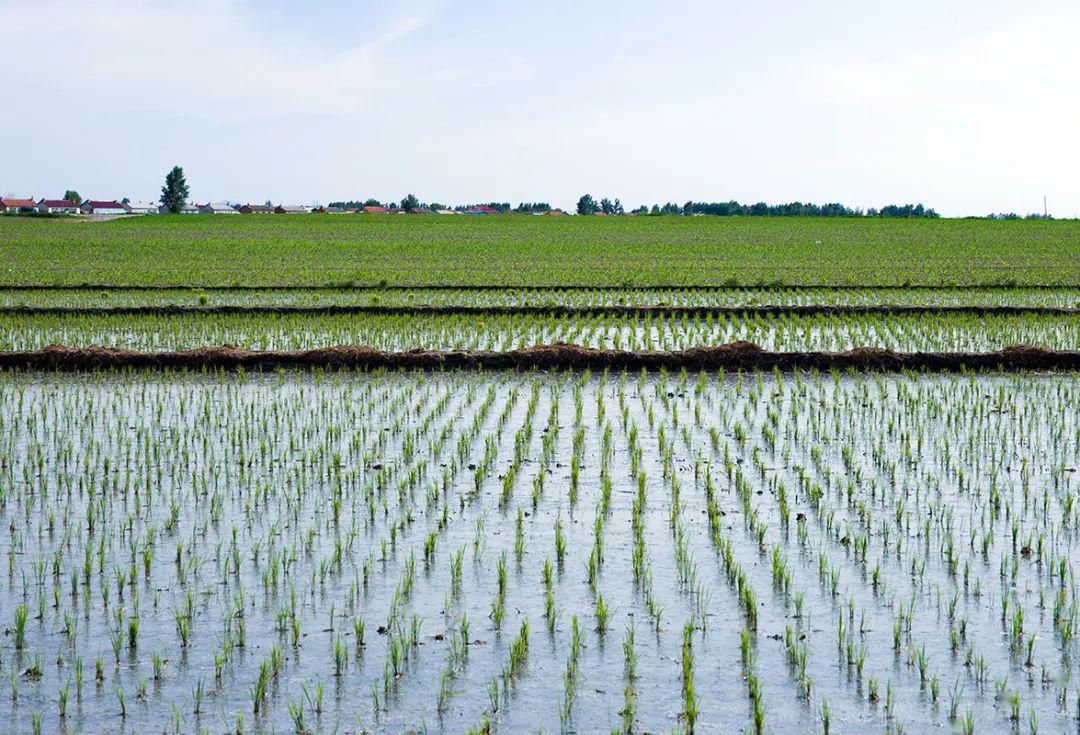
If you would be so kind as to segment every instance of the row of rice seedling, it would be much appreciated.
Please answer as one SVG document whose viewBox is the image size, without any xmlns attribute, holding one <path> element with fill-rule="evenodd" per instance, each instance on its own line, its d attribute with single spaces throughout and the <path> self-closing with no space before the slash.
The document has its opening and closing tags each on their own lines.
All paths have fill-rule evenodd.
<svg viewBox="0 0 1080 735">
<path fill-rule="evenodd" d="M 0 290 L 0 306 L 69 307 L 115 307 L 153 305 L 216 306 L 325 306 L 329 305 L 510 307 L 521 306 L 578 306 L 641 305 L 731 307 L 766 305 L 787 306 L 824 305 L 1005 306 L 1080 307 L 1080 290 L 1073 288 L 948 289 L 934 288 L 856 288 L 838 289 L 804 288 L 628 289 L 624 288 L 444 289 L 375 288 L 371 289 L 284 289 L 280 290 L 156 289 L 71 289 Z"/>
<path fill-rule="evenodd" d="M 560 341 L 593 347 L 629 350 L 674 350 L 746 340 L 771 350 L 790 351 L 839 350 L 868 346 L 908 351 L 988 351 L 1016 344 L 1031 344 L 1058 349 L 1074 349 L 1080 342 L 1080 314 L 1052 315 L 1030 314 L 986 315 L 926 313 L 909 314 L 703 314 L 651 315 L 585 314 L 552 316 L 541 314 L 453 315 L 376 314 L 334 315 L 280 314 L 193 314 L 171 315 L 0 314 L 0 350 L 37 349 L 55 343 L 77 346 L 99 345 L 137 349 L 164 350 L 227 344 L 256 349 L 303 349 L 341 344 L 358 344 L 392 351 L 416 348 L 504 350 Z"/>
<path fill-rule="evenodd" d="M 0 375 L 0 509 L 7 574 L 0 576 L 0 675 L 7 681 L 14 729 L 32 731 L 403 731 L 675 731 L 922 732 L 930 730 L 1061 732 L 1078 726 L 1076 542 L 1080 485 L 1080 379 L 1073 375 L 991 374 L 940 375 L 603 373 L 266 373 L 262 374 L 104 373 L 78 376 Z"/>
</svg>

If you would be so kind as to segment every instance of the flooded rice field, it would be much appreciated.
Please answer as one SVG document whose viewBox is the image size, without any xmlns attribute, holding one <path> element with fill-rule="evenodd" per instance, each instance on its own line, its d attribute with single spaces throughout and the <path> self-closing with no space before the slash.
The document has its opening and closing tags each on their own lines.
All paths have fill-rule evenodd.
<svg viewBox="0 0 1080 735">
<path fill-rule="evenodd" d="M 766 732 L 1072 732 L 1078 718 L 1076 564 L 1080 451 L 1080 375 L 1013 374 L 382 372 L 181 373 L 129 371 L 74 375 L 5 373 L 0 378 L 0 507 L 6 568 L 0 576 L 0 669 L 11 730 L 19 732 Z"/>
</svg>

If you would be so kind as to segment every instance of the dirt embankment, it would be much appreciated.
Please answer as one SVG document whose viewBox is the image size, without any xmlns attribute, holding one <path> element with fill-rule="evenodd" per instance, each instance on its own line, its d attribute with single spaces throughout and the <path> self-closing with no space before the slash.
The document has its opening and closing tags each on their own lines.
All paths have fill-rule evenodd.
<svg viewBox="0 0 1080 735">
<path fill-rule="evenodd" d="M 778 291 L 824 290 L 859 291 L 989 291 L 1002 292 L 1032 290 L 1046 291 L 1076 289 L 1076 285 L 1040 283 L 1019 285 L 1011 283 L 959 284 L 938 283 L 910 284 L 889 283 L 865 284 L 841 283 L 763 283 L 755 284 L 699 283 L 695 284 L 629 283 L 625 284 L 611 283 L 590 284 L 582 283 L 527 284 L 461 283 L 361 283 L 357 282 L 232 284 L 159 283 L 155 284 L 120 283 L 0 283 L 0 291 L 194 291 L 220 292 L 227 291 L 506 291 L 532 292 L 555 291 L 599 291 L 638 292 L 761 290 Z"/>
<path fill-rule="evenodd" d="M 478 350 L 438 351 L 419 349 L 401 352 L 384 351 L 362 346 L 339 346 L 297 351 L 262 351 L 226 346 L 177 351 L 151 352 L 99 347 L 79 348 L 57 345 L 34 351 L 0 352 L 0 368 L 13 369 L 82 371 L 101 369 L 234 369 L 263 370 L 282 368 L 397 368 L 438 370 L 464 368 L 509 369 L 666 369 L 711 370 L 807 369 L 914 370 L 953 371 L 962 370 L 1080 370 L 1080 351 L 1059 351 L 1019 345 L 987 353 L 905 353 L 867 347 L 843 352 L 771 352 L 745 341 L 716 346 L 699 347 L 681 351 L 639 351 L 605 350 L 558 343 L 500 352 Z"/>
<path fill-rule="evenodd" d="M 476 306 L 423 304 L 411 305 L 350 304 L 328 305 L 207 305 L 154 304 L 122 306 L 82 307 L 17 305 L 0 306 L 0 315 L 39 316 L 158 316 L 181 315 L 296 315 L 319 316 L 348 315 L 415 315 L 509 316 L 530 315 L 561 317 L 607 315 L 620 316 L 722 316 L 745 317 L 837 315 L 835 316 L 928 314 L 1007 315 L 1065 315 L 1080 314 L 1080 308 L 1071 307 L 1000 305 L 785 305 L 712 306 L 702 305 L 480 305 Z"/>
</svg>

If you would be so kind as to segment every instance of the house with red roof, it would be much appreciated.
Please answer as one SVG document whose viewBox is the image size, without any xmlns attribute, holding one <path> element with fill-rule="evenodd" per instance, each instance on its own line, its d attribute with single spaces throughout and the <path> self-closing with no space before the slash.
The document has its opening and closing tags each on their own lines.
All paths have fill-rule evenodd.
<svg viewBox="0 0 1080 735">
<path fill-rule="evenodd" d="M 1 198 L 0 201 L 0 211 L 12 212 L 13 213 L 24 212 L 22 213 L 35 211 L 37 207 L 36 202 L 32 199 Z"/>
<path fill-rule="evenodd" d="M 113 215 L 123 215 L 128 213 L 123 204 L 114 200 L 86 200 L 80 206 L 80 211 L 84 214 Z"/>
<path fill-rule="evenodd" d="M 385 207 L 372 205 L 367 205 L 362 208 L 362 212 L 367 213 L 377 213 L 384 214 L 388 211 Z"/>
<path fill-rule="evenodd" d="M 79 205 L 73 201 L 62 199 L 48 199 L 42 198 L 36 205 L 38 212 L 52 214 L 76 214 L 79 210 Z"/>
</svg>

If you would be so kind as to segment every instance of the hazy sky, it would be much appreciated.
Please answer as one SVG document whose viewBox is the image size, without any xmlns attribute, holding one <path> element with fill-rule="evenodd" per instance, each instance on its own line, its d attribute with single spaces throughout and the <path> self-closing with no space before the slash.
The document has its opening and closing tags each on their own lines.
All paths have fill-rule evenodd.
<svg viewBox="0 0 1080 735">
<path fill-rule="evenodd" d="M 96 198 L 156 199 L 165 171 L 176 162 L 187 170 L 193 199 L 306 203 L 356 197 L 399 198 L 411 191 L 427 202 L 546 201 L 569 208 L 583 191 L 620 198 L 626 206 L 670 200 L 839 201 L 855 206 L 922 201 L 947 214 L 1039 210 L 1044 194 L 1059 217 L 1080 214 L 1080 3 L 1072 1 L 744 2 L 446 2 L 242 1 L 129 2 L 124 0 L 36 2 L 0 0 L 0 50 L 5 76 L 0 102 L 0 194 L 59 195 L 69 186 Z"/>
</svg>

